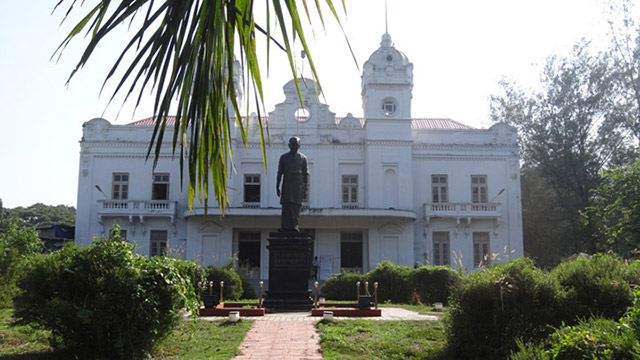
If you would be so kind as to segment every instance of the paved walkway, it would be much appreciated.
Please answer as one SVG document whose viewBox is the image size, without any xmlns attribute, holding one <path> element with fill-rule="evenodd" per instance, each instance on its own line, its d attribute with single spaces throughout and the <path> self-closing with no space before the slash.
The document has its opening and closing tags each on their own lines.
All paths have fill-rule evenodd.
<svg viewBox="0 0 640 360">
<path fill-rule="evenodd" d="M 239 348 L 243 355 L 232 358 L 237 360 L 252 359 L 268 359 L 291 360 L 305 359 L 306 360 L 321 360 L 323 357 L 320 351 L 319 336 L 312 321 L 298 321 L 275 320 L 271 321 L 256 321 L 246 336 Z"/>
<path fill-rule="evenodd" d="M 238 349 L 244 354 L 233 358 L 237 360 L 252 359 L 261 359 L 296 360 L 300 359 L 311 360 L 318 360 L 323 359 L 319 343 L 320 337 L 315 328 L 315 324 L 322 317 L 311 317 L 309 312 L 291 313 L 283 313 L 267 314 L 262 317 L 246 317 L 247 319 L 256 320 Z M 337 320 L 351 320 L 356 319 L 379 320 L 437 320 L 437 317 L 429 315 L 421 315 L 416 312 L 398 308 L 386 308 L 382 309 L 382 317 L 333 317 Z M 214 320 L 222 319 L 227 317 L 201 317 L 201 319 Z"/>
</svg>

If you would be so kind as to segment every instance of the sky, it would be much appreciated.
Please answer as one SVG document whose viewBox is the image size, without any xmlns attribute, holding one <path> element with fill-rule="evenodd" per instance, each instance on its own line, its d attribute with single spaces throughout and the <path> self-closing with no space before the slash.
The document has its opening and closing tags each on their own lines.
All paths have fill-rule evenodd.
<svg viewBox="0 0 640 360">
<path fill-rule="evenodd" d="M 565 54 L 583 37 L 605 42 L 608 26 L 602 13 L 604 6 L 596 0 L 388 0 L 386 15 L 384 0 L 346 0 L 346 15 L 341 8 L 341 0 L 335 0 L 345 30 L 358 64 L 353 61 L 340 27 L 325 13 L 326 29 L 313 19 L 314 32 L 307 35 L 323 89 L 325 102 L 339 118 L 348 114 L 362 117 L 361 70 L 364 63 L 379 46 L 386 27 L 396 48 L 406 54 L 414 66 L 412 117 L 448 117 L 477 128 L 489 128 L 489 96 L 499 92 L 498 82 L 503 78 L 512 79 L 524 86 L 535 86 L 544 60 L 551 54 Z M 101 93 L 105 76 L 130 35 L 125 27 L 115 31 L 67 85 L 67 80 L 82 52 L 84 43 L 81 38 L 66 48 L 59 59 L 51 57 L 80 15 L 88 11 L 88 4 L 73 13 L 68 21 L 60 25 L 67 7 L 51 12 L 58 0 L 37 0 L 33 1 L 2 1 L 0 12 L 0 198 L 7 209 L 36 203 L 76 205 L 80 144 L 83 123 L 97 117 L 102 117 L 114 124 L 123 124 L 151 116 L 151 96 L 145 98 L 135 112 L 133 102 L 121 106 L 121 97 L 109 104 L 113 84 L 109 82 Z M 268 75 L 265 62 L 262 67 L 266 112 L 272 111 L 275 105 L 285 99 L 282 88 L 292 77 L 286 58 L 272 47 Z M 258 36 L 258 50 L 265 59 L 265 39 Z M 304 75 L 310 76 L 308 65 L 298 67 Z"/>
</svg>

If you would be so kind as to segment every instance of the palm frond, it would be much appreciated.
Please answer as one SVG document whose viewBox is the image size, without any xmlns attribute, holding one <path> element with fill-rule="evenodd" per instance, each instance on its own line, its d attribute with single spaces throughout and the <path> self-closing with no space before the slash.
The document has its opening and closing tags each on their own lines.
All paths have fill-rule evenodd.
<svg viewBox="0 0 640 360">
<path fill-rule="evenodd" d="M 304 33 L 296 0 L 266 0 L 266 29 L 255 23 L 253 0 L 124 0 L 118 1 L 98 0 L 72 29 L 52 55 L 60 54 L 77 35 L 85 31 L 90 38 L 88 44 L 70 75 L 69 80 L 88 62 L 97 47 L 111 31 L 127 23 L 136 29 L 105 77 L 105 84 L 124 66 L 124 71 L 109 101 L 125 90 L 125 103 L 135 91 L 139 91 L 136 101 L 136 108 L 149 87 L 155 93 L 153 112 L 156 119 L 146 156 L 153 157 L 154 168 L 157 163 L 165 136 L 168 116 L 175 114 L 172 141 L 172 152 L 179 155 L 181 173 L 187 159 L 189 207 L 193 206 L 196 198 L 208 208 L 209 193 L 213 194 L 222 212 L 228 204 L 227 176 L 233 162 L 233 153 L 230 144 L 234 117 L 242 140 L 246 147 L 248 125 L 243 122 L 236 99 L 237 87 L 235 80 L 238 58 L 246 69 L 247 90 L 253 88 L 258 115 L 259 131 L 263 157 L 265 157 L 265 134 L 259 108 L 264 108 L 262 80 L 256 48 L 256 30 L 265 36 L 267 43 L 267 64 L 271 41 L 286 52 L 291 71 L 300 95 L 300 89 L 293 59 L 293 42 L 298 40 L 307 54 L 314 80 L 319 84 L 317 73 Z M 63 21 L 78 7 L 85 5 L 84 1 L 68 0 L 69 5 Z M 276 33 L 283 43 L 274 40 L 270 22 L 274 14 L 279 27 Z M 343 28 L 331 0 L 326 0 L 331 13 Z M 324 21 L 319 2 L 316 0 L 316 9 L 324 27 Z M 311 17 L 306 2 L 302 0 L 305 14 L 310 23 Z M 129 64 L 122 64 L 128 53 L 135 53 Z M 135 18 L 138 13 L 144 14 L 144 18 Z M 56 9 L 66 1 L 59 0 Z M 287 28 L 287 18 L 291 25 Z"/>
</svg>

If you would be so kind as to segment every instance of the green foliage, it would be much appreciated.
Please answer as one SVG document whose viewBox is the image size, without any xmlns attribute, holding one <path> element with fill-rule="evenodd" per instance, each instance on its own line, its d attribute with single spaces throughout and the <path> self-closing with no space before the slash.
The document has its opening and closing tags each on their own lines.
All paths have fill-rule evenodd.
<svg viewBox="0 0 640 360">
<path fill-rule="evenodd" d="M 388 261 L 384 261 L 378 265 L 376 269 L 367 273 L 366 278 L 369 281 L 371 294 L 373 295 L 373 284 L 378 281 L 378 300 L 381 302 L 389 301 L 397 303 L 408 303 L 411 298 L 413 290 L 410 281 L 410 276 L 413 269 L 409 267 L 396 265 Z"/>
<path fill-rule="evenodd" d="M 333 274 L 333 276 L 325 281 L 320 290 L 323 297 L 332 300 L 351 300 L 355 301 L 357 297 L 357 288 L 356 284 L 359 280 L 361 283 L 361 293 L 364 287 L 365 276 L 356 273 L 348 272 L 343 272 L 338 274 Z"/>
<path fill-rule="evenodd" d="M 412 270 L 410 274 L 410 287 L 415 288 L 422 302 L 430 304 L 437 302 L 441 302 L 447 304 L 452 289 L 461 279 L 460 274 L 449 267 L 439 266 L 424 266 L 417 269 Z"/>
<path fill-rule="evenodd" d="M 239 275 L 242 282 L 242 294 L 241 299 L 257 299 L 258 296 L 252 284 L 250 277 L 250 273 L 252 268 L 247 264 L 239 264 L 236 271 Z"/>
<path fill-rule="evenodd" d="M 17 286 L 18 281 L 22 275 L 31 257 L 41 251 L 42 245 L 35 231 L 32 227 L 27 227 L 19 228 L 17 222 L 13 221 L 9 221 L 5 230 L 0 235 L 0 309 L 11 306 L 13 297 L 18 294 L 19 290 Z"/>
<path fill-rule="evenodd" d="M 594 318 L 587 320 L 582 320 L 574 326 L 562 327 L 555 332 L 543 343 L 528 345 L 519 342 L 519 351 L 511 356 L 510 360 L 547 359 L 567 360 L 582 359 L 606 359 L 610 360 L 625 359 L 638 359 L 640 355 L 640 345 L 628 329 L 621 327 L 619 323 L 609 319 Z"/>
<path fill-rule="evenodd" d="M 620 320 L 624 325 L 629 327 L 637 341 L 640 343 L 640 290 L 635 292 L 633 305 L 627 312 L 624 318 Z"/>
<path fill-rule="evenodd" d="M 609 170 L 603 174 L 603 180 L 598 187 L 593 190 L 594 202 L 586 211 L 587 221 L 595 226 L 602 235 L 604 241 L 600 243 L 600 250 L 606 251 L 611 250 L 624 256 L 633 256 L 640 246 L 640 159 L 632 164 Z"/>
<path fill-rule="evenodd" d="M 220 282 L 224 280 L 224 287 L 223 300 L 239 300 L 243 293 L 242 281 L 239 275 L 232 269 L 228 267 L 220 267 L 210 266 L 206 268 L 206 282 L 213 282 L 213 294 L 220 296 Z M 206 289 L 203 293 L 205 294 L 209 294 L 208 285 Z"/>
<path fill-rule="evenodd" d="M 567 308 L 571 311 L 570 318 L 581 317 L 585 318 L 595 315 L 618 319 L 627 308 L 632 305 L 633 297 L 629 280 L 636 284 L 640 283 L 640 279 L 636 278 L 637 273 L 629 270 L 629 266 L 615 256 L 601 254 L 597 254 L 589 259 L 582 258 L 575 261 L 563 262 L 549 273 L 567 292 Z"/>
<path fill-rule="evenodd" d="M 181 261 L 163 257 L 148 258 L 134 255 L 134 246 L 125 242 L 97 238 L 89 247 L 79 248 L 69 245 L 55 253 L 38 256 L 19 284 L 22 292 L 15 300 L 15 316 L 20 324 L 32 324 L 51 331 L 50 341 L 54 348 L 71 352 L 80 358 L 107 358 L 132 359 L 145 357 L 180 321 L 184 307 L 192 311 L 197 310 L 197 299 L 195 291 L 187 274 L 180 273 L 181 269 L 189 269 Z"/>
<path fill-rule="evenodd" d="M 54 206 L 37 203 L 28 207 L 18 207 L 11 209 L 3 209 L 4 216 L 11 218 L 17 218 L 22 220 L 27 225 L 36 227 L 42 225 L 62 225 L 75 226 L 75 218 L 76 212 L 75 208 L 71 206 L 61 205 Z"/>
<path fill-rule="evenodd" d="M 601 171 L 631 163 L 640 156 L 637 148 L 640 137 L 640 71 L 640 30 L 633 7 L 634 1 L 608 1 L 617 7 L 607 19 L 611 27 L 610 48 L 602 51 L 591 48 L 588 38 L 575 44 L 573 52 L 567 56 L 549 55 L 540 78 L 540 86 L 530 87 L 537 90 L 525 90 L 512 81 L 502 81 L 502 93 L 491 97 L 491 117 L 496 122 L 505 122 L 517 128 L 523 152 L 522 202 L 523 206 L 523 232 L 526 252 L 546 267 L 554 265 L 562 258 L 580 252 L 591 253 L 611 249 L 625 255 L 634 249 L 638 239 L 638 232 L 628 231 L 624 211 L 631 209 L 630 204 L 615 203 L 619 191 L 600 198 L 591 192 L 601 184 Z M 592 206 L 596 206 L 599 213 L 590 213 L 590 221 L 585 224 L 579 213 Z M 628 188 L 630 193 L 638 193 L 638 180 Z M 615 238 L 606 239 L 607 233 L 615 234 Z M 626 198 L 637 200 L 638 196 L 630 196 Z"/>
<path fill-rule="evenodd" d="M 519 259 L 506 264 L 497 265 L 487 270 L 467 275 L 453 290 L 450 302 L 450 314 L 447 320 L 448 330 L 448 342 L 452 351 L 460 358 L 503 357 L 516 347 L 515 339 L 522 338 L 526 340 L 542 338 L 551 331 L 550 325 L 559 325 L 562 320 L 557 315 L 562 305 L 559 287 L 551 281 L 544 271 L 534 268 L 532 260 Z"/>
</svg>

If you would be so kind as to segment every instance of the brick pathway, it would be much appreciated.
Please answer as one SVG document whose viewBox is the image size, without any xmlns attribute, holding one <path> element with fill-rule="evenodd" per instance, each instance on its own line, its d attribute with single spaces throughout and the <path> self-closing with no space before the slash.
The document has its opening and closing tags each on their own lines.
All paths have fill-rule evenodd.
<svg viewBox="0 0 640 360">
<path fill-rule="evenodd" d="M 320 352 L 319 335 L 314 327 L 315 321 L 305 321 L 275 320 L 271 321 L 255 321 L 239 348 L 243 355 L 232 358 L 237 360 L 252 359 L 263 359 L 296 360 L 302 359 L 311 360 L 319 360 L 324 358 Z"/>
<path fill-rule="evenodd" d="M 235 356 L 235 360 L 255 359 L 266 360 L 270 359 L 285 360 L 319 360 L 323 359 L 319 343 L 320 337 L 315 328 L 315 324 L 322 317 L 312 317 L 309 312 L 291 313 L 279 313 L 267 314 L 262 317 L 246 317 L 255 321 L 239 348 L 243 355 Z M 355 318 L 347 317 L 334 317 L 335 320 L 365 319 L 372 320 L 437 320 L 437 317 L 429 315 L 421 315 L 415 312 L 399 308 L 382 308 L 382 317 L 374 317 Z M 227 317 L 199 317 L 205 320 L 219 320 Z"/>
</svg>

